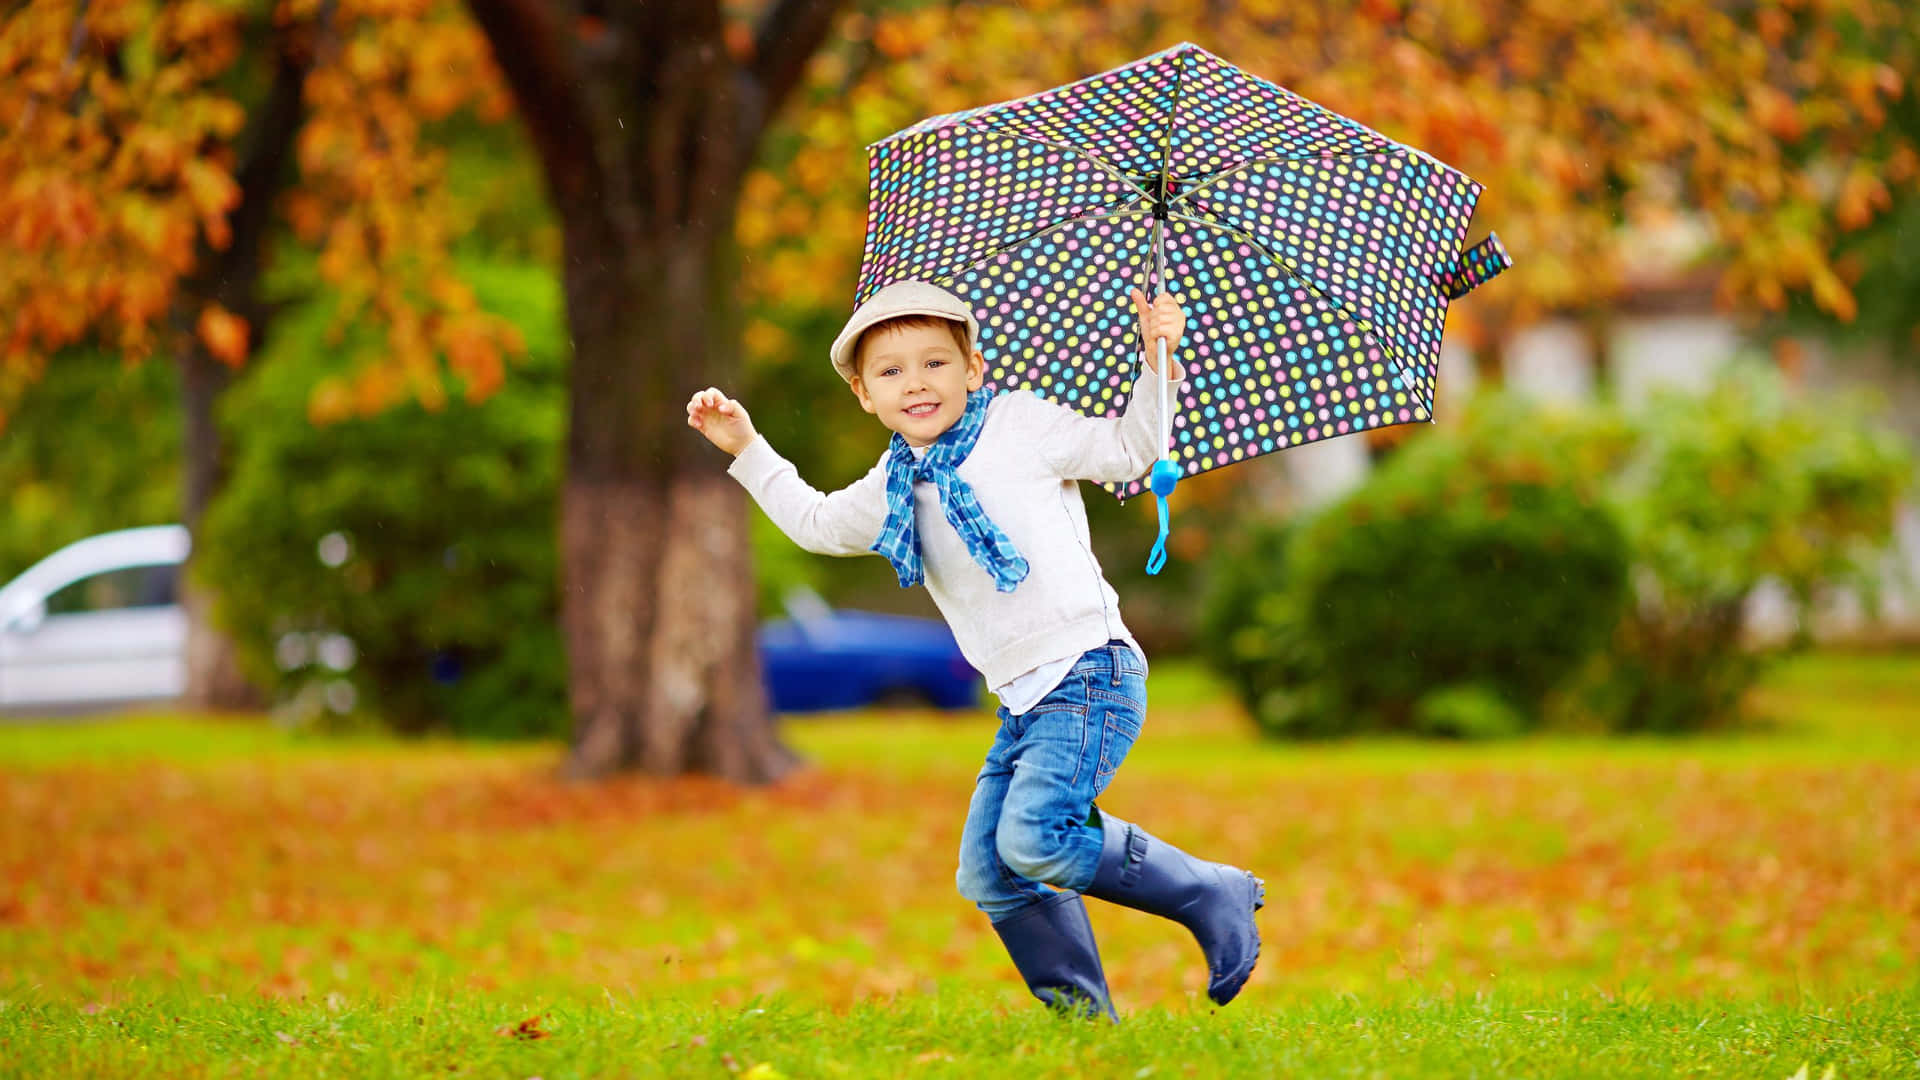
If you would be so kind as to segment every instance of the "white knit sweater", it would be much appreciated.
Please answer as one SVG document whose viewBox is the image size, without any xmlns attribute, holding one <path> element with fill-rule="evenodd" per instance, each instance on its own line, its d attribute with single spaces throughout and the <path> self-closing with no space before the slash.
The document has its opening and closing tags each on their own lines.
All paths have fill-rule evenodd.
<svg viewBox="0 0 1920 1080">
<path fill-rule="evenodd" d="M 915 484 L 915 517 L 927 589 L 951 628 L 963 654 L 995 688 L 1040 665 L 1131 636 L 1120 616 L 1117 599 L 1091 548 L 1085 510 L 1076 481 L 1122 482 L 1143 476 L 1163 452 L 1159 432 L 1160 376 L 1142 369 L 1125 413 L 1117 419 L 1093 419 L 1027 392 L 1004 393 L 992 401 L 976 444 L 958 470 L 987 514 L 1029 562 L 1029 574 L 1013 592 L 1000 593 L 944 516 L 936 484 Z M 829 495 L 814 489 L 760 436 L 734 459 L 729 470 L 783 532 L 806 551 L 837 556 L 869 555 L 887 517 L 885 453 L 863 478 Z"/>
</svg>

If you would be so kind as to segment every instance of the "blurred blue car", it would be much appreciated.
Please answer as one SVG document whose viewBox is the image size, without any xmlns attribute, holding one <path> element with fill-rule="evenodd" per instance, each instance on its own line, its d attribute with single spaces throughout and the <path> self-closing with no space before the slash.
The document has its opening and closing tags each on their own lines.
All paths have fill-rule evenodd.
<svg viewBox="0 0 1920 1080">
<path fill-rule="evenodd" d="M 947 625 L 935 619 L 831 609 L 818 595 L 801 589 L 785 597 L 788 617 L 763 622 L 757 637 L 765 683 L 774 711 L 786 713 L 847 709 L 871 705 L 927 705 L 942 709 L 970 709 L 978 706 L 981 677 L 962 655 Z"/>
</svg>

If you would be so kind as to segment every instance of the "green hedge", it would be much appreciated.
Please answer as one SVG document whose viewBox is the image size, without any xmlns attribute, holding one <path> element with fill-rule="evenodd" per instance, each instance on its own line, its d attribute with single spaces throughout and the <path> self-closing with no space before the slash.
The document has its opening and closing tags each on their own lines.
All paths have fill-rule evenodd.
<svg viewBox="0 0 1920 1080">
<path fill-rule="evenodd" d="M 1705 396 L 1664 393 L 1631 417 L 1606 404 L 1554 410 L 1491 392 L 1475 400 L 1458 420 L 1420 436 L 1345 498 L 1300 523 L 1255 522 L 1237 547 L 1216 559 L 1203 617 L 1208 654 L 1264 729 L 1282 735 L 1327 735 L 1374 730 L 1477 736 L 1508 734 L 1551 720 L 1621 731 L 1698 729 L 1735 722 L 1746 691 L 1780 649 L 1762 649 L 1743 639 L 1741 614 L 1750 595 L 1766 580 L 1784 584 L 1803 620 L 1826 585 L 1852 584 L 1871 598 L 1897 499 L 1911 481 L 1912 462 L 1894 436 L 1873 426 L 1871 405 L 1850 397 L 1797 399 L 1770 369 L 1737 366 Z"/>
<path fill-rule="evenodd" d="M 1334 735 L 1365 731 L 1418 732 L 1466 737 L 1506 734 L 1538 725 L 1547 696 L 1599 647 L 1625 606 L 1627 547 L 1619 526 L 1536 431 L 1513 438 L 1518 413 L 1510 404 L 1489 398 L 1457 433 L 1436 432 L 1401 451 L 1356 491 L 1294 528 L 1270 525 L 1253 530 L 1247 549 L 1226 559 L 1209 597 L 1205 622 L 1212 651 L 1263 728 L 1284 735 Z"/>
<path fill-rule="evenodd" d="M 1867 393 L 1797 396 L 1771 368 L 1736 367 L 1704 396 L 1664 393 L 1636 417 L 1636 454 L 1610 481 L 1613 505 L 1630 537 L 1637 569 L 1638 595 L 1605 652 L 1581 681 L 1579 706 L 1613 730 L 1678 732 L 1733 725 L 1741 720 L 1741 699 L 1773 662 L 1808 645 L 1808 623 L 1824 590 L 1847 585 L 1873 604 L 1899 498 L 1912 484 L 1913 459 L 1897 436 L 1874 421 L 1883 406 Z M 1766 581 L 1785 589 L 1799 631 L 1782 643 L 1764 644 L 1745 640 L 1743 613 L 1752 594 Z"/>
</svg>

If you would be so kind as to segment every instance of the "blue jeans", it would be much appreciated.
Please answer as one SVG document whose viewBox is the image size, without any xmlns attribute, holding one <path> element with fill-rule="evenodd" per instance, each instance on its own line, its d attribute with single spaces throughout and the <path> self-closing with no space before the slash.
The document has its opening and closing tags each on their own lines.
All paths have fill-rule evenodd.
<svg viewBox="0 0 1920 1080">
<path fill-rule="evenodd" d="M 1124 642 L 1114 641 L 1084 653 L 1060 684 L 1028 712 L 1015 716 L 999 708 L 1000 726 L 977 779 L 962 837 L 956 882 L 959 892 L 996 923 L 1053 894 L 1053 888 L 1080 893 L 1092 883 L 1102 849 L 1103 829 L 1088 823 L 1093 800 L 1104 790 L 1140 733 L 1146 705 L 1145 671 L 1138 656 Z"/>
</svg>

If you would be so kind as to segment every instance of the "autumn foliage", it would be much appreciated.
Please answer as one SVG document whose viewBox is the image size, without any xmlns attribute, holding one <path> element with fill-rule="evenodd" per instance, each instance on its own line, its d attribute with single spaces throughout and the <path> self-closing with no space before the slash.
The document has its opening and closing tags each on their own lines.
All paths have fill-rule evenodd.
<svg viewBox="0 0 1920 1080">
<path fill-rule="evenodd" d="M 745 328 L 750 353 L 772 363 L 791 347 L 794 314 L 842 306 L 857 268 L 865 219 L 864 144 L 922 117 L 1036 92 L 1185 39 L 1453 164 L 1487 185 L 1481 227 L 1497 225 L 1525 271 L 1461 314 L 1499 302 L 1513 319 L 1607 298 L 1700 241 L 1719 254 L 1722 299 L 1776 310 L 1802 292 L 1835 317 L 1851 317 L 1861 265 L 1832 255 L 1837 237 L 1865 226 L 1920 181 L 1920 151 L 1888 121 L 1920 59 L 1912 18 L 1893 0 L 1776 0 L 1758 5 L 1540 0 L 1201 5 L 1037 0 L 1033 4 L 888 6 L 851 12 L 810 67 L 805 97 L 770 143 L 742 201 L 737 237 L 752 255 L 744 283 L 761 315 Z M 260 54 L 274 47 L 315 51 L 297 179 L 282 208 L 296 238 L 319 251 L 326 279 L 341 292 L 340 320 L 374 319 L 388 330 L 382 357 L 316 395 L 316 419 L 370 412 L 409 395 L 431 403 L 444 394 L 441 358 L 476 397 L 498 384 L 502 356 L 518 346 L 510 327 L 478 310 L 446 259 L 460 226 L 430 127 L 460 109 L 498 120 L 511 108 L 482 39 L 452 0 L 278 0 L 264 16 L 211 0 L 50 0 L 18 7 L 0 33 L 0 200 L 0 305 L 11 317 L 0 346 L 0 405 L 62 345 L 93 339 L 137 357 L 193 332 L 221 359 L 238 364 L 258 340 L 232 311 L 182 301 L 180 286 L 202 250 L 224 248 Z M 744 11 L 733 12 L 725 41 L 738 57 L 753 49 Z"/>
<path fill-rule="evenodd" d="M 229 216 L 241 198 L 235 168 L 253 138 L 249 115 L 265 92 L 263 69 L 275 54 L 300 53 L 310 64 L 296 172 L 280 210 L 294 237 L 318 251 L 321 275 L 340 295 L 339 324 L 368 319 L 385 328 L 383 347 L 355 379 L 324 388 L 314 403 L 315 419 L 372 411 L 404 396 L 434 403 L 444 395 L 442 358 L 470 395 L 483 396 L 500 382 L 503 355 L 520 348 L 513 328 L 479 309 L 452 268 L 449 248 L 461 225 L 447 193 L 445 156 L 431 138 L 430 125 L 464 108 L 497 122 L 509 108 L 486 47 L 458 5 L 442 0 L 287 0 L 258 9 L 201 0 L 56 0 L 17 7 L 0 27 L 0 236 L 9 248 L 0 265 L 0 308 L 10 314 L 0 345 L 0 422 L 8 402 L 65 345 L 94 342 L 136 358 L 179 347 L 181 335 L 194 334 L 215 357 L 238 366 L 258 341 L 243 316 L 197 296 L 190 279 L 209 254 L 233 242 Z"/>
<path fill-rule="evenodd" d="M 1867 225 L 1898 193 L 1920 187 L 1920 152 L 1888 119 L 1920 61 L 1920 34 L 1904 5 L 1883 0 L 1776 0 L 1758 5 L 1655 0 L 1624 4 L 1589 0 L 1368 0 L 1362 3 L 1163 4 L 1041 0 L 1019 5 L 929 5 L 850 15 L 841 41 L 813 61 L 807 106 L 792 113 L 792 137 L 776 144 L 747 186 L 738 237 L 755 258 L 746 282 L 770 316 L 747 327 L 748 350 L 763 363 L 779 364 L 795 344 L 778 313 L 848 306 L 861 255 L 866 189 L 865 145 L 924 116 L 976 107 L 1072 81 L 1188 39 L 1255 73 L 1455 166 L 1486 185 L 1472 235 L 1497 229 L 1516 258 L 1516 271 L 1456 310 L 1448 332 L 1472 338 L 1475 320 L 1527 321 L 1549 310 L 1600 304 L 1699 250 L 1718 263 L 1720 296 L 1728 305 L 1779 310 L 1791 294 L 1809 293 L 1825 312 L 1850 319 L 1862 266 L 1833 258 L 1836 237 Z"/>
</svg>

